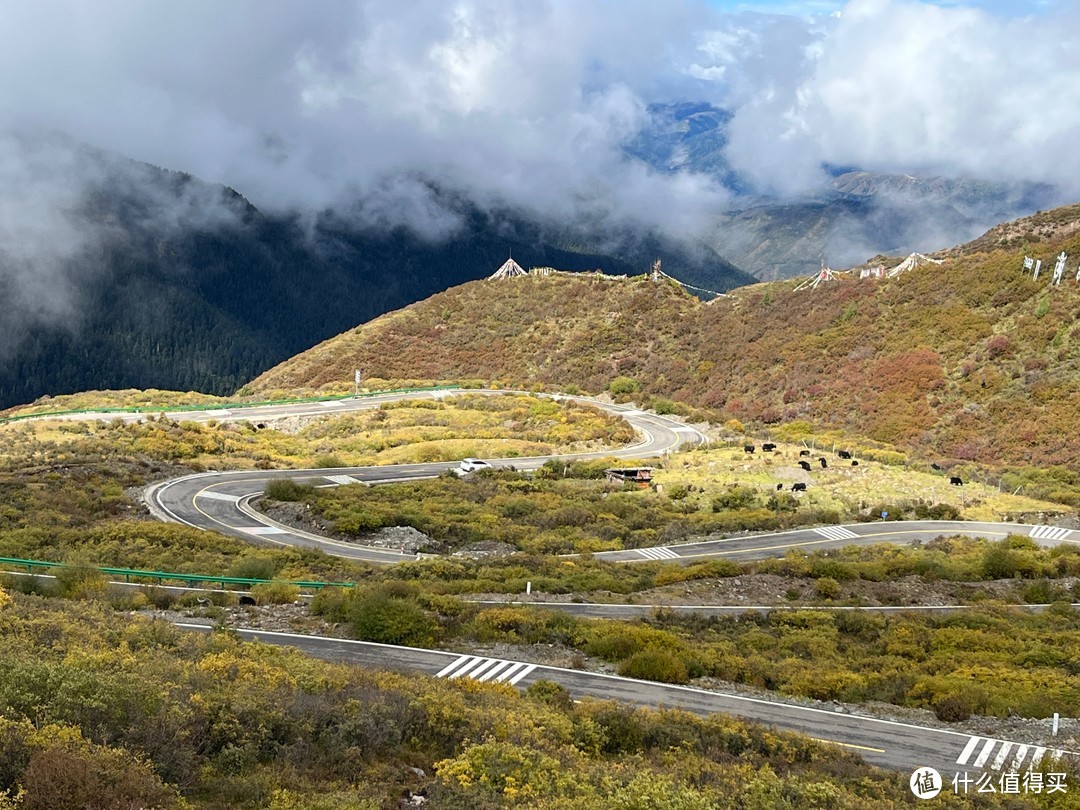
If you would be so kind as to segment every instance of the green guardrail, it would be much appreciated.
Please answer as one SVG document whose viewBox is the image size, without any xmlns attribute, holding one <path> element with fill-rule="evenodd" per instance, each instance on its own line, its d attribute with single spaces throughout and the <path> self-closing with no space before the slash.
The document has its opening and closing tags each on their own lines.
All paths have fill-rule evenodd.
<svg viewBox="0 0 1080 810">
<path fill-rule="evenodd" d="M 231 585 L 287 584 L 309 589 L 318 590 L 329 587 L 353 588 L 355 583 L 348 582 L 332 582 L 277 580 L 197 574 L 190 574 L 107 567 L 94 567 L 93 569 L 109 576 L 124 577 L 125 582 L 136 580 L 151 580 L 159 584 L 166 582 L 185 582 L 189 584 L 217 583 L 222 586 Z M 0 557 L 0 565 L 25 568 L 29 574 L 33 574 L 35 568 L 46 569 L 68 568 L 75 567 L 60 562 Z"/>
<path fill-rule="evenodd" d="M 225 409 L 239 409 L 334 401 L 381 396 L 390 394 L 413 393 L 456 389 L 460 387 L 455 385 L 421 387 L 396 389 L 368 392 L 357 395 L 347 395 L 236 403 L 230 402 L 210 403 L 198 405 L 112 407 L 73 409 L 22 414 L 0 418 L 0 423 L 10 422 L 38 418 L 45 418 L 87 413 L 120 414 L 127 413 L 146 414 L 203 411 Z"/>
</svg>

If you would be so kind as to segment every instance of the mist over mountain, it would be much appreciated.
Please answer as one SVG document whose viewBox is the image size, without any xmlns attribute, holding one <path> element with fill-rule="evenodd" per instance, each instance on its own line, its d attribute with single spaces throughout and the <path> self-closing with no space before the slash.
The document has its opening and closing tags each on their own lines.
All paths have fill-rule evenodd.
<svg viewBox="0 0 1080 810">
<path fill-rule="evenodd" d="M 733 194 L 726 208 L 715 213 L 708 242 L 713 250 L 763 281 L 813 273 L 823 260 L 838 267 L 851 266 L 879 254 L 893 255 L 938 250 L 975 238 L 995 224 L 1062 203 L 1066 195 L 1052 183 L 991 181 L 926 175 L 893 174 L 822 165 L 827 176 L 820 186 L 784 199 L 755 186 L 753 178 L 737 171 L 726 157 L 733 112 L 702 103 L 651 104 L 649 122 L 626 146 L 627 153 L 661 172 L 696 172 L 712 176 Z"/>
<path fill-rule="evenodd" d="M 604 234 L 605 254 L 507 211 L 482 210 L 470 201 L 431 186 L 430 195 L 457 218 L 453 238 L 429 238 L 404 225 L 367 225 L 362 201 L 330 211 L 275 215 L 262 212 L 236 191 L 85 146 L 59 135 L 0 138 L 0 178 L 8 195 L 23 204 L 6 206 L 0 229 L 0 297 L 6 308 L 0 323 L 0 408 L 30 401 L 41 395 L 104 388 L 149 387 L 229 393 L 264 369 L 349 326 L 460 283 L 488 275 L 512 254 L 521 265 L 640 274 L 659 251 L 672 271 L 728 289 L 751 279 L 720 260 L 689 252 L 650 234 Z"/>
<path fill-rule="evenodd" d="M 951 461 L 1059 467 L 1071 481 L 1080 458 L 1080 444 L 1066 440 L 1080 394 L 1080 325 L 1080 284 L 1072 278 L 1080 251 L 1080 204 L 999 225 L 970 243 L 941 254 L 942 263 L 925 265 L 890 278 L 861 278 L 852 273 L 810 290 L 796 291 L 790 282 L 759 283 L 706 303 L 669 283 L 638 279 L 604 280 L 567 274 L 465 284 L 346 331 L 260 375 L 252 384 L 256 391 L 335 392 L 353 367 L 385 380 L 492 380 L 511 386 L 576 387 L 587 393 L 631 391 L 635 401 L 669 409 L 672 401 L 715 409 L 721 420 L 735 419 L 762 435 L 791 423 L 830 428 L 924 455 L 933 453 Z M 1053 285 L 1048 270 L 1037 279 L 1022 267 L 1025 254 L 1041 260 L 1046 268 L 1064 251 L 1070 269 L 1061 285 Z"/>
<path fill-rule="evenodd" d="M 0 34 L 0 178 L 0 370 L 11 398 L 87 386 L 156 384 L 174 358 L 191 368 L 170 384 L 217 387 L 248 374 L 220 368 L 219 346 L 229 345 L 256 364 L 364 316 L 393 307 L 499 265 L 513 242 L 523 259 L 574 269 L 613 257 L 612 269 L 642 269 L 656 256 L 688 283 L 722 290 L 741 278 L 724 259 L 765 279 L 860 261 L 875 253 L 946 247 L 1008 217 L 1080 194 L 1080 154 L 1073 145 L 1080 116 L 1080 7 L 1048 1 L 1013 15 L 975 1 L 883 0 L 786 4 L 782 13 L 694 2 L 463 0 L 459 3 L 332 0 L 313 5 L 284 0 L 150 4 L 124 0 L 102 5 L 52 0 L 8 9 Z M 109 330 L 118 335 L 101 358 L 84 347 Z M 185 342 L 167 334 L 169 326 L 218 334 Z M 134 345 L 153 347 L 136 357 L 125 354 Z M 170 290 L 160 302 L 148 289 Z M 262 336 L 241 339 L 249 325 Z"/>
</svg>

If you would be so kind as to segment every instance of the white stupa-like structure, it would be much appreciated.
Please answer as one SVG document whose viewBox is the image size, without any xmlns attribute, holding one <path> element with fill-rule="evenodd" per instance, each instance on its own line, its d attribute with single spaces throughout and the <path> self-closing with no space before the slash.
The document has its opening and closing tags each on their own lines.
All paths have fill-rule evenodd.
<svg viewBox="0 0 1080 810">
<path fill-rule="evenodd" d="M 806 289 L 816 289 L 820 284 L 831 282 L 838 280 L 836 273 L 830 268 L 826 266 L 824 260 L 822 260 L 820 271 L 814 276 L 805 280 L 796 287 L 794 291 L 800 291 Z"/>
<path fill-rule="evenodd" d="M 489 280 L 498 280 L 529 275 L 517 262 L 515 262 L 511 257 L 494 273 L 489 278 Z"/>
<path fill-rule="evenodd" d="M 885 276 L 892 278 L 900 274 L 921 266 L 932 264 L 937 265 L 943 264 L 941 260 L 937 260 L 920 253 L 911 253 L 903 262 L 887 271 Z"/>
</svg>

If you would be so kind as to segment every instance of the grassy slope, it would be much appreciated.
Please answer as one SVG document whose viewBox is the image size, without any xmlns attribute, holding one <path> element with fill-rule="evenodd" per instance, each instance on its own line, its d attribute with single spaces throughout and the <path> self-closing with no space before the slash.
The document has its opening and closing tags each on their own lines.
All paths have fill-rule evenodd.
<svg viewBox="0 0 1080 810">
<path fill-rule="evenodd" d="M 794 293 L 791 282 L 754 285 L 706 306 L 670 286 L 635 280 L 619 282 L 561 276 L 466 284 L 385 316 L 328 341 L 265 373 L 252 384 L 256 391 L 332 389 L 359 368 L 370 376 L 394 379 L 497 379 L 517 384 L 572 385 L 598 393 L 620 374 L 638 379 L 644 392 L 709 407 L 758 427 L 799 419 L 952 459 L 1046 466 L 1080 463 L 1080 446 L 1069 430 L 1080 396 L 1076 371 L 1080 353 L 1080 291 L 1071 277 L 1059 288 L 1049 288 L 1047 271 L 1037 283 L 1019 269 L 1026 251 L 1051 267 L 1057 252 L 1080 253 L 1080 205 L 1001 226 L 970 245 L 951 251 L 943 265 L 923 268 L 886 281 L 846 279 L 811 292 Z"/>
</svg>

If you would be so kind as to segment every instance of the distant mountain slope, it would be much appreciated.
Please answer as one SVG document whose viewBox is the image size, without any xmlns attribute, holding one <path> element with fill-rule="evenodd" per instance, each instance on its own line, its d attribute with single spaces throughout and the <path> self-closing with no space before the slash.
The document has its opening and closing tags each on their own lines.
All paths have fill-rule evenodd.
<svg viewBox="0 0 1080 810">
<path fill-rule="evenodd" d="M 523 265 L 605 270 L 612 273 L 641 272 L 661 248 L 674 266 L 714 288 L 726 289 L 751 279 L 716 256 L 693 257 L 654 240 L 624 241 L 620 256 L 560 241 L 541 225 L 507 213 L 484 213 L 466 201 L 444 193 L 445 205 L 459 215 L 465 226 L 444 242 L 425 241 L 404 228 L 378 230 L 353 226 L 343 215 L 267 216 L 233 190 L 95 150 L 59 137 L 46 143 L 14 141 L 0 146 L 19 150 L 19 163 L 37 168 L 17 178 L 28 200 L 47 191 L 53 195 L 50 211 L 65 203 L 64 215 L 39 227 L 31 215 L 11 235 L 0 226 L 0 299 L 7 309 L 0 323 L 0 407 L 29 402 L 42 395 L 105 388 L 160 388 L 225 393 L 237 388 L 256 373 L 350 326 L 462 282 L 488 275 L 512 253 Z M 597 234 L 594 243 L 618 244 L 617 234 Z M 33 235 L 42 242 L 23 252 Z"/>
<path fill-rule="evenodd" d="M 496 281 L 475 281 L 446 291 L 333 338 L 261 375 L 253 384 L 256 390 L 315 388 L 352 379 L 353 369 L 363 369 L 368 377 L 432 379 L 503 379 L 556 385 L 574 383 L 587 390 L 601 391 L 613 376 L 639 370 L 640 357 L 654 350 L 667 359 L 677 349 L 677 338 L 685 324 L 693 323 L 701 302 L 669 283 L 653 284 L 641 276 L 628 280 L 607 280 L 567 274 L 544 277 L 526 277 Z"/>
<path fill-rule="evenodd" d="M 643 281 L 602 281 L 564 275 L 466 284 L 347 332 L 265 373 L 253 383 L 258 390 L 316 388 L 349 378 L 354 367 L 383 378 L 483 378 L 522 384 L 574 385 L 598 393 L 617 375 L 636 379 L 644 392 L 720 409 L 727 416 L 763 427 L 782 421 L 807 420 L 820 426 L 835 426 L 882 441 L 962 460 L 1069 465 L 1080 463 L 1080 443 L 1072 429 L 1080 406 L 1080 289 L 1074 279 L 1080 256 L 1079 205 L 1019 222 L 949 253 L 944 265 L 922 268 L 888 280 L 846 278 L 811 291 L 793 292 L 793 282 L 759 284 L 737 290 L 734 296 L 705 305 L 671 286 Z M 1047 282 L 1054 256 L 1063 250 L 1071 256 L 1066 284 L 1052 289 Z M 1025 252 L 1042 259 L 1046 270 L 1037 282 L 1021 269 Z"/>
<path fill-rule="evenodd" d="M 643 130 L 624 146 L 626 153 L 665 173 L 688 171 L 709 174 L 734 194 L 728 210 L 717 212 L 709 247 L 760 280 L 776 280 L 813 272 L 822 259 L 834 266 L 852 265 L 878 253 L 905 255 L 915 250 L 927 252 L 972 239 L 992 224 L 1061 203 L 1058 192 L 1045 184 L 952 179 L 924 175 L 888 174 L 823 166 L 833 182 L 799 199 L 776 200 L 729 164 L 725 152 L 731 112 L 704 103 L 652 104 Z"/>
</svg>

